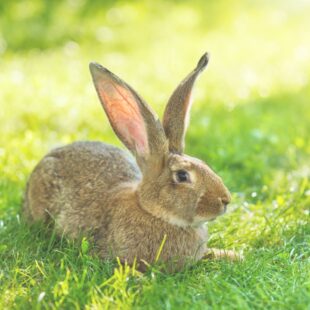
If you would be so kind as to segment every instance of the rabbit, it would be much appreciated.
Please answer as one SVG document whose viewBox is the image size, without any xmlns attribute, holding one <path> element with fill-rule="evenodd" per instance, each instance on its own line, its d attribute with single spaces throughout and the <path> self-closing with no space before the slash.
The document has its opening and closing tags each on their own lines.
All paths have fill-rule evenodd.
<svg viewBox="0 0 310 310">
<path fill-rule="evenodd" d="M 101 142 L 77 142 L 53 150 L 43 158 L 35 168 L 28 180 L 23 208 L 26 219 L 31 222 L 42 221 L 46 223 L 53 220 L 56 232 L 74 238 L 83 235 L 90 236 L 94 242 L 96 251 L 101 258 L 106 259 L 118 257 L 122 263 L 136 264 L 140 270 L 145 270 L 147 265 L 159 261 L 169 265 L 172 270 L 181 270 L 189 260 L 195 262 L 211 255 L 216 258 L 225 257 L 234 259 L 238 256 L 232 251 L 209 250 L 206 245 L 208 237 L 207 228 L 204 223 L 213 220 L 224 213 L 231 199 L 230 193 L 218 175 L 204 162 L 183 153 L 185 133 L 188 123 L 192 89 L 196 79 L 208 64 L 209 56 L 206 52 L 201 58 L 195 68 L 179 85 L 171 96 L 165 109 L 162 123 L 148 105 L 129 85 L 107 69 L 96 63 L 90 63 L 90 71 L 99 98 L 114 132 L 135 158 L 129 152 Z"/>
</svg>

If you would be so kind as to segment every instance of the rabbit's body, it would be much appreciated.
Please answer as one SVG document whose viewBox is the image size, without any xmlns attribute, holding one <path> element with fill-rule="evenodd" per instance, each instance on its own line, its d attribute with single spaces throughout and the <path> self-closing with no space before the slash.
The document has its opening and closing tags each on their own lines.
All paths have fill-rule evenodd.
<svg viewBox="0 0 310 310">
<path fill-rule="evenodd" d="M 122 260 L 132 264 L 136 258 L 140 268 L 144 268 L 146 263 L 156 262 L 160 251 L 160 260 L 173 263 L 173 270 L 177 269 L 189 260 L 195 261 L 203 257 L 206 250 L 207 230 L 203 224 L 224 213 L 230 200 L 230 194 L 220 178 L 202 161 L 183 154 L 185 133 L 191 101 L 191 93 L 195 80 L 208 63 L 208 55 L 204 54 L 195 68 L 180 84 L 170 98 L 164 114 L 163 123 L 160 122 L 156 115 L 144 101 L 131 87 L 108 70 L 97 64 L 90 64 L 90 68 L 98 95 L 112 127 L 120 139 L 135 157 L 136 161 L 127 153 L 115 147 L 98 142 L 78 142 L 52 151 L 37 165 L 28 182 L 24 206 L 24 214 L 31 221 L 43 221 L 54 220 L 58 232 L 74 238 L 81 234 L 93 236 L 99 255 L 105 258 L 118 256 Z M 224 256 L 219 252 L 218 257 Z"/>
<path fill-rule="evenodd" d="M 164 261 L 178 257 L 190 259 L 200 259 L 205 251 L 206 233 L 205 228 L 185 228 L 170 224 L 163 220 L 154 216 L 141 208 L 136 191 L 138 184 L 141 180 L 141 173 L 133 158 L 126 152 L 113 146 L 99 142 L 76 142 L 67 146 L 55 149 L 45 156 L 35 169 L 30 178 L 25 197 L 25 209 L 28 219 L 32 221 L 42 220 L 46 222 L 52 218 L 58 231 L 74 238 L 81 235 L 86 235 L 94 237 L 100 256 L 104 258 L 119 256 L 122 261 L 133 262 L 136 257 L 147 262 L 153 262 L 164 239 L 166 239 L 160 258 Z"/>
</svg>

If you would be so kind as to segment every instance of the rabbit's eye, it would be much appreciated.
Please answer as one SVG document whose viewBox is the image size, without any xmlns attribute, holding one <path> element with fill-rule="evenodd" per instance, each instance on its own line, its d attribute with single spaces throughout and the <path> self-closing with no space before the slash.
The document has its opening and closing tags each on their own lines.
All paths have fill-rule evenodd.
<svg viewBox="0 0 310 310">
<path fill-rule="evenodd" d="M 180 183 L 187 182 L 191 181 L 190 180 L 190 177 L 188 172 L 184 170 L 178 170 L 176 173 L 176 181 Z"/>
</svg>

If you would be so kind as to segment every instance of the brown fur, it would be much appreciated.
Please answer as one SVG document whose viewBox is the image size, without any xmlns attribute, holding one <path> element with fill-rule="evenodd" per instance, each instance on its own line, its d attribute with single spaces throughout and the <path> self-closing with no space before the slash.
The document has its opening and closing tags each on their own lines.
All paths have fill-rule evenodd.
<svg viewBox="0 0 310 310">
<path fill-rule="evenodd" d="M 188 260 L 196 261 L 204 257 L 207 252 L 207 228 L 201 224 L 224 213 L 230 200 L 230 194 L 220 178 L 202 161 L 182 154 L 184 142 L 186 111 L 181 118 L 175 113 L 176 103 L 170 98 L 165 114 L 171 124 L 170 130 L 166 120 L 165 131 L 154 113 L 132 88 L 106 69 L 96 64 L 91 66 L 91 70 L 99 97 L 114 130 L 127 147 L 136 156 L 136 161 L 127 153 L 115 147 L 99 142 L 78 142 L 52 151 L 44 157 L 31 174 L 25 195 L 24 214 L 29 221 L 54 221 L 57 230 L 60 234 L 64 233 L 73 238 L 87 234 L 93 235 L 99 254 L 102 258 L 117 257 L 131 264 L 137 259 L 140 269 L 145 268 L 145 263 L 153 263 L 158 255 L 159 247 L 163 244 L 160 260 L 170 264 L 169 270 L 179 270 Z M 193 72 L 179 86 L 172 97 L 178 98 L 178 106 L 189 110 L 188 101 L 194 81 L 206 65 L 207 59 L 205 54 Z M 187 172 L 189 179 L 185 182 L 181 182 L 177 175 L 180 170 Z M 215 256 L 222 257 L 224 253 L 214 251 Z M 170 136 L 167 132 L 173 132 L 174 128 L 178 128 L 176 132 Z M 179 99 L 184 98 L 183 103 Z"/>
</svg>

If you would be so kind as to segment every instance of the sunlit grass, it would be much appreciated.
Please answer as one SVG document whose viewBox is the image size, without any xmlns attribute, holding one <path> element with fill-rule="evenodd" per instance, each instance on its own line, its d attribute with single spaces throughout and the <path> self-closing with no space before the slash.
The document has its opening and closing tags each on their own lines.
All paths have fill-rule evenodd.
<svg viewBox="0 0 310 310">
<path fill-rule="evenodd" d="M 310 142 L 309 78 L 310 74 L 309 5 L 306 1 L 256 2 L 197 1 L 155 2 L 107 2 L 104 7 L 99 2 L 65 1 L 46 10 L 51 15 L 42 20 L 40 13 L 51 2 L 19 1 L 2 8 L 0 22 L 0 103 L 0 308 L 84 308 L 91 309 L 114 308 L 173 309 L 240 308 L 306 309 L 310 302 L 309 245 L 310 228 L 309 221 L 310 191 L 309 170 Z M 88 71 L 88 63 L 93 60 L 100 62 L 127 81 L 161 114 L 168 97 L 176 85 L 195 65 L 201 54 L 207 50 L 211 53 L 210 65 L 197 84 L 190 128 L 187 137 L 187 152 L 204 160 L 219 173 L 233 193 L 233 203 L 228 213 L 210 226 L 210 246 L 243 251 L 246 259 L 243 263 L 215 262 L 202 262 L 175 275 L 164 275 L 155 268 L 144 275 L 127 266 L 120 266 L 115 262 L 103 262 L 91 255 L 92 244 L 86 240 L 74 242 L 51 234 L 45 227 L 25 225 L 19 215 L 26 179 L 38 160 L 51 148 L 78 140 L 101 140 L 121 146 L 113 133 L 98 102 Z"/>
</svg>

